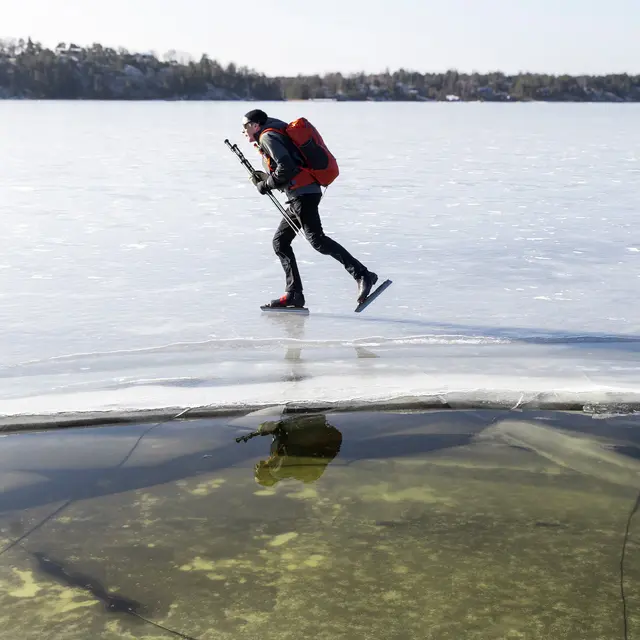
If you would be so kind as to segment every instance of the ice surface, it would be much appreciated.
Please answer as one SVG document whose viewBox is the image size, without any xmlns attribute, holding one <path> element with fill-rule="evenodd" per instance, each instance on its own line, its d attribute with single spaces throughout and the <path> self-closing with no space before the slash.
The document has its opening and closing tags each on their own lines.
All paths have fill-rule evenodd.
<svg viewBox="0 0 640 640">
<path fill-rule="evenodd" d="M 0 413 L 6 415 L 84 410 L 376 399 L 465 393 L 480 398 L 546 393 L 594 398 L 640 392 L 640 346 L 638 207 L 640 202 L 639 105 L 296 103 L 128 103 L 0 102 L 0 135 L 3 141 L 0 198 L 4 234 L 0 265 Z M 237 142 L 256 166 L 259 158 L 239 133 L 242 114 L 257 105 L 284 119 L 304 115 L 317 125 L 340 162 L 341 176 L 320 205 L 325 231 L 393 285 L 361 314 L 355 314 L 356 285 L 338 263 L 313 251 L 300 237 L 295 244 L 311 316 L 304 318 L 262 316 L 259 305 L 283 292 L 283 275 L 270 243 L 279 215 L 269 200 L 258 195 L 223 139 Z"/>
</svg>

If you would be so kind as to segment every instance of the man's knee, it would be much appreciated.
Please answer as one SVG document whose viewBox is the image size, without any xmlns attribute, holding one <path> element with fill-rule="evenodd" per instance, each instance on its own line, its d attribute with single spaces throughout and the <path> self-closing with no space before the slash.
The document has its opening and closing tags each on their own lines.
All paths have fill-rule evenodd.
<svg viewBox="0 0 640 640">
<path fill-rule="evenodd" d="M 286 251 L 289 247 L 291 243 L 286 241 L 279 233 L 274 235 L 272 242 L 272 246 L 275 253 L 279 255 Z"/>
<path fill-rule="evenodd" d="M 323 234 L 313 233 L 308 236 L 309 242 L 313 249 L 319 252 L 324 254 L 328 253 L 329 249 L 329 242 L 327 236 Z"/>
</svg>

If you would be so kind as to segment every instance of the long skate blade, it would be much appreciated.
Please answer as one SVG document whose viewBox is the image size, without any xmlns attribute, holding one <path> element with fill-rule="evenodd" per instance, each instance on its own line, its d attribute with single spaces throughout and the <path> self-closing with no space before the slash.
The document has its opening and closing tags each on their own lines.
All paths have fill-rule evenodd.
<svg viewBox="0 0 640 640">
<path fill-rule="evenodd" d="M 370 293 L 368 297 L 361 303 L 356 307 L 355 312 L 360 312 L 363 310 L 372 302 L 387 288 L 392 284 L 391 280 L 387 279 L 380 285 Z"/>
<path fill-rule="evenodd" d="M 305 307 L 269 307 L 268 305 L 264 305 L 259 308 L 265 313 L 285 313 L 297 315 L 309 315 L 309 309 Z"/>
</svg>

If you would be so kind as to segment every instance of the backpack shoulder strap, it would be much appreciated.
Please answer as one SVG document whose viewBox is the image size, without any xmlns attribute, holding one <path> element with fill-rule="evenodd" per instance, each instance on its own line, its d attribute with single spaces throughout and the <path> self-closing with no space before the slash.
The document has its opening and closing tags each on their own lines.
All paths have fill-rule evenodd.
<svg viewBox="0 0 640 640">
<path fill-rule="evenodd" d="M 260 132 L 260 138 L 261 138 L 263 134 L 267 132 L 272 131 L 283 134 L 286 134 L 286 130 L 273 127 L 270 127 L 265 129 Z"/>
</svg>

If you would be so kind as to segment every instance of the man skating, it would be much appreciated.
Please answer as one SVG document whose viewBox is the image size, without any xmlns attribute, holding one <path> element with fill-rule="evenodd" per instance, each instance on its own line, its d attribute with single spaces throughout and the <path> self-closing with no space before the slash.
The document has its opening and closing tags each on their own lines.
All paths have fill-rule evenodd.
<svg viewBox="0 0 640 640">
<path fill-rule="evenodd" d="M 282 190 L 287 198 L 288 216 L 298 230 L 302 230 L 314 249 L 339 261 L 358 284 L 358 303 L 364 301 L 379 278 L 355 258 L 341 245 L 324 233 L 318 208 L 322 195 L 321 186 L 304 166 L 303 156 L 285 131 L 288 123 L 268 116 L 264 111 L 255 108 L 243 117 L 243 130 L 249 141 L 255 144 L 263 157 L 263 163 L 267 172 L 258 171 L 252 180 L 259 192 L 263 195 L 274 189 Z M 273 237 L 273 248 L 284 269 L 286 281 L 284 295 L 270 302 L 266 307 L 273 308 L 289 307 L 298 308 L 304 307 L 305 302 L 302 282 L 291 244 L 297 233 L 283 217 Z"/>
</svg>

